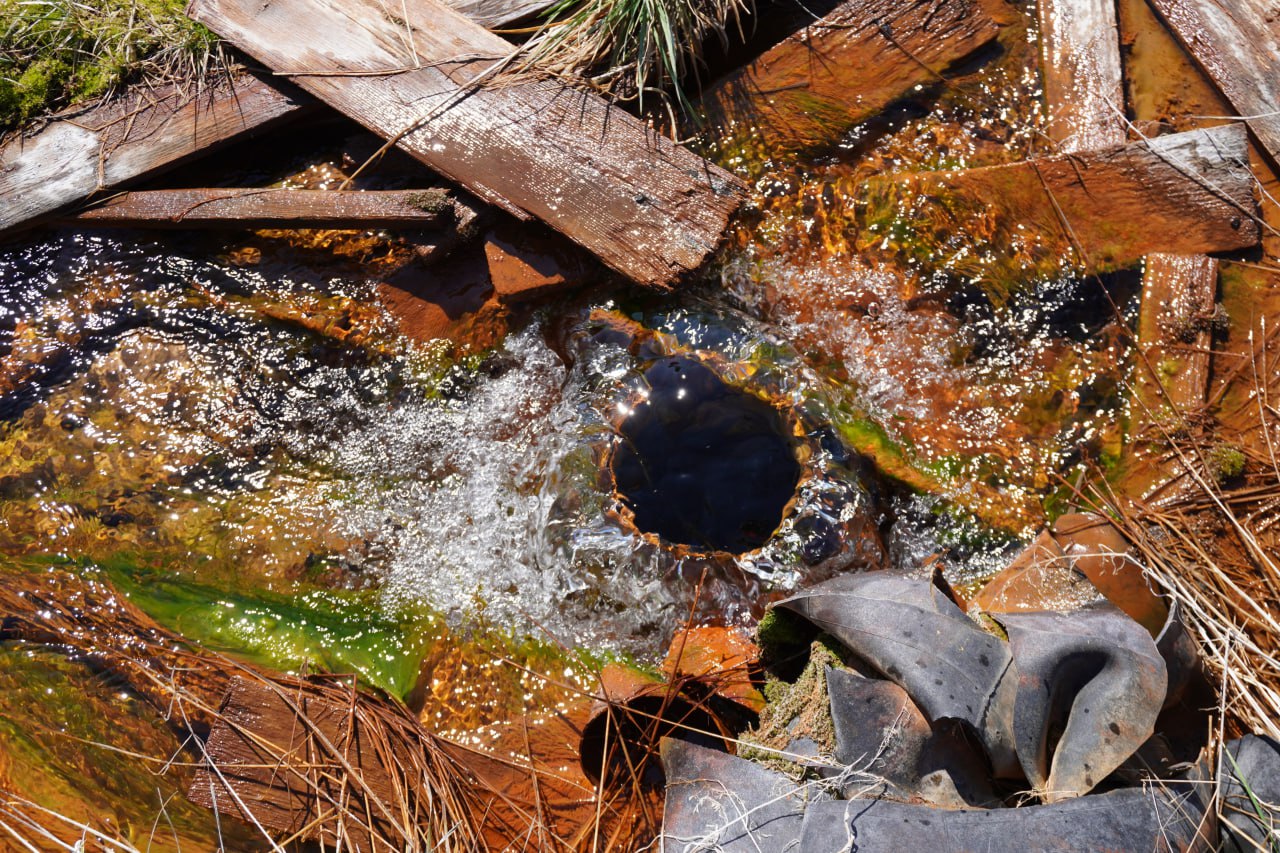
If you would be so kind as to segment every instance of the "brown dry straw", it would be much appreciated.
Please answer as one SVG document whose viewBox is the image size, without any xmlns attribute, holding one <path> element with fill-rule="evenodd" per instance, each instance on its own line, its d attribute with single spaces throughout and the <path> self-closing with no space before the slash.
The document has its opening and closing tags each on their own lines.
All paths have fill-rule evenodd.
<svg viewBox="0 0 1280 853">
<path fill-rule="evenodd" d="M 306 679 L 258 671 L 220 655 L 188 648 L 182 639 L 160 627 L 103 582 L 56 569 L 40 575 L 36 584 L 29 573 L 0 572 L 0 639 L 19 639 L 62 647 L 95 665 L 124 676 L 186 739 L 219 789 L 218 805 L 231 803 L 275 845 L 315 836 L 329 843 L 357 838 L 369 839 L 365 849 L 462 851 L 485 850 L 484 806 L 501 798 L 465 767 L 466 752 L 423 729 L 412 713 L 399 702 L 357 689 L 351 677 Z M 299 736 L 280 743 L 257 735 L 226 714 L 222 695 L 237 685 L 249 685 L 272 696 L 295 714 L 288 722 Z M 268 831 L 256 814 L 262 803 L 246 802 L 227 778 L 234 775 L 241 781 L 255 770 L 275 780 L 307 807 L 307 820 L 283 837 Z M 206 749 L 204 735 L 220 727 L 252 741 L 263 767 L 223 766 Z M 35 811 L 18 797 L 6 796 L 5 825 L 42 826 Z M 348 716 L 338 739 L 305 712 L 308 707 L 343 708 Z M 68 829 L 65 820 L 50 812 L 38 837 Z M 351 759 L 356 743 L 363 760 L 358 766 Z M 380 788 L 369 783 L 371 772 L 382 776 Z M 117 840 L 111 849 L 129 849 Z"/>
<path fill-rule="evenodd" d="M 1280 465 L 1272 435 L 1280 425 L 1280 411 L 1273 403 L 1280 377 L 1268 355 L 1265 328 L 1252 358 L 1253 370 L 1234 371 L 1220 381 L 1244 385 L 1246 405 L 1257 410 L 1254 426 L 1231 437 L 1240 443 L 1225 442 L 1204 412 L 1175 412 L 1171 418 L 1146 417 L 1167 462 L 1175 463 L 1173 479 L 1156 490 L 1161 497 L 1144 501 L 1121 498 L 1105 486 L 1095 489 L 1094 507 L 1111 515 L 1136 550 L 1149 579 L 1179 605 L 1186 625 L 1198 643 L 1220 693 L 1223 733 L 1228 738 L 1252 731 L 1280 738 Z M 1223 464 L 1226 453 L 1235 457 L 1230 465 Z M 1239 415 L 1240 411 L 1221 413 L 1220 417 Z"/>
</svg>

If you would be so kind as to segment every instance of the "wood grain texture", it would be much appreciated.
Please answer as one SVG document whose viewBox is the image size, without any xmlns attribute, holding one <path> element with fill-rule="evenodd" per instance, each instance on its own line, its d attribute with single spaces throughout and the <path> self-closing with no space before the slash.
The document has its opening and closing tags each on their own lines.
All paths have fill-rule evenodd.
<svg viewBox="0 0 1280 853">
<path fill-rule="evenodd" d="M 598 98 L 551 81 L 469 87 L 469 83 L 509 55 L 511 45 L 432 0 L 386 9 L 375 0 L 200 0 L 193 0 L 189 14 L 282 75 L 292 77 L 300 86 L 488 202 L 536 217 L 572 239 L 617 271 L 642 284 L 667 288 L 686 272 L 698 268 L 719 243 L 728 220 L 745 194 L 736 178 L 651 131 L 637 119 Z"/>
<path fill-rule="evenodd" d="M 1042 44 L 1042 74 L 1048 114 L 1047 134 L 1058 143 L 1062 153 L 1122 145 L 1126 140 L 1125 107 L 1117 18 L 1114 0 L 1042 0 L 1037 4 Z"/>
<path fill-rule="evenodd" d="M 849 0 L 821 19 L 783 40 L 745 67 L 718 81 L 702 96 L 711 123 L 758 132 L 768 145 L 800 149 L 831 142 L 850 126 L 869 117 L 919 84 L 933 84 L 951 64 L 993 40 L 999 29 L 974 0 Z"/>
<path fill-rule="evenodd" d="M 154 176 L 254 131 L 262 131 L 296 115 L 301 107 L 296 97 L 251 75 L 241 75 L 235 81 L 195 94 L 175 87 L 148 93 L 136 92 L 85 114 L 66 113 L 33 137 L 17 137 L 0 149 L 0 236 L 38 222 L 58 210 L 100 191 L 110 190 L 142 178 Z"/>
<path fill-rule="evenodd" d="M 1151 6 L 1242 117 L 1274 165 L 1280 165 L 1280 12 L 1272 0 L 1148 0 Z"/>
<path fill-rule="evenodd" d="M 1017 228 L 1021 237 L 1006 233 L 1004 240 L 1035 238 L 1039 253 L 1049 259 L 1074 257 L 1088 272 L 1105 271 L 1129 267 L 1151 252 L 1192 253 L 1226 251 L 1257 245 L 1260 234 L 1244 129 L 1237 125 L 1171 135 L 1124 146 L 970 170 L 907 174 L 875 179 L 867 182 L 866 199 L 870 209 L 896 211 L 892 215 L 916 228 L 944 227 L 964 231 L 986 227 Z"/>
<path fill-rule="evenodd" d="M 447 0 L 448 5 L 460 14 L 472 21 L 487 28 L 497 29 L 531 18 L 550 8 L 557 0 Z"/>
<path fill-rule="evenodd" d="M 106 200 L 99 206 L 70 217 L 68 221 L 81 226 L 172 228 L 341 228 L 364 229 L 441 226 L 454 224 L 453 203 L 447 192 L 437 190 L 362 191 L 204 188 L 129 192 Z"/>
</svg>

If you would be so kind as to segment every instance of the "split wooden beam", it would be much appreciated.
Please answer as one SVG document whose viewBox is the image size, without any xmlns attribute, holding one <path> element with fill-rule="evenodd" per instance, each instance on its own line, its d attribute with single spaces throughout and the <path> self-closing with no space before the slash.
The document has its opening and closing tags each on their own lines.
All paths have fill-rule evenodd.
<svg viewBox="0 0 1280 853">
<path fill-rule="evenodd" d="M 1274 165 L 1280 166 L 1280 24 L 1275 3 L 1270 0 L 1231 0 L 1230 4 L 1217 0 L 1149 0 L 1150 4 L 1187 51 L 1241 116 Z"/>
<path fill-rule="evenodd" d="M 930 85 L 942 79 L 947 68 L 995 39 L 999 28 L 974 0 L 849 0 L 779 43 L 746 66 L 717 82 L 704 93 L 702 101 L 710 122 L 760 135 L 768 146 L 801 149 L 832 142 L 849 127 L 872 116 L 919 85 Z"/>
<path fill-rule="evenodd" d="M 123 98 L 84 113 L 72 111 L 54 118 L 42 132 L 30 137 L 17 136 L 0 149 L 0 237 L 44 220 L 56 212 L 91 196 L 146 177 L 154 176 L 252 133 L 265 131 L 300 114 L 304 101 L 284 88 L 245 74 L 200 92 L 172 86 L 153 92 L 133 91 Z"/>
<path fill-rule="evenodd" d="M 486 201 L 518 215 L 535 216 L 583 247 L 607 265 L 639 283 L 665 289 L 702 264 L 720 242 L 729 218 L 741 203 L 746 191 L 735 177 L 654 132 L 641 121 L 595 96 L 549 80 L 487 84 L 511 59 L 512 45 L 433 0 L 421 0 L 400 9 L 404 19 L 392 17 L 377 0 L 277 0 L 265 6 L 256 0 L 193 0 L 187 13 L 269 67 Z"/>
<path fill-rule="evenodd" d="M 1130 267 L 1152 252 L 1198 253 L 1237 250 L 1258 244 L 1260 234 L 1244 129 L 1234 125 L 1165 136 L 1109 149 L 1053 156 L 1018 163 L 968 170 L 914 173 L 871 179 L 864 190 L 865 219 L 881 230 L 924 229 L 967 235 L 983 233 L 1001 244 L 1021 246 L 1032 266 L 1054 268 L 1067 261 L 1093 273 Z"/>
<path fill-rule="evenodd" d="M 94 195 L 109 192 L 158 175 L 223 146 L 278 127 L 319 107 L 312 98 L 283 82 L 242 73 L 232 80 L 200 90 L 171 86 L 159 90 L 139 89 L 89 110 L 74 108 L 54 117 L 38 133 L 15 136 L 0 148 L 0 238 L 48 220 L 51 216 Z M 513 5 L 485 0 L 453 0 L 485 26 L 502 27 L 547 7 L 547 0 L 521 0 Z"/>
<path fill-rule="evenodd" d="M 454 200 L 446 190 L 349 191 L 278 189 L 228 189 L 218 188 L 127 192 L 104 201 L 101 205 L 78 213 L 67 221 L 80 226 L 162 228 L 345 228 L 349 229 L 424 228 L 455 225 L 458 221 Z"/>
</svg>

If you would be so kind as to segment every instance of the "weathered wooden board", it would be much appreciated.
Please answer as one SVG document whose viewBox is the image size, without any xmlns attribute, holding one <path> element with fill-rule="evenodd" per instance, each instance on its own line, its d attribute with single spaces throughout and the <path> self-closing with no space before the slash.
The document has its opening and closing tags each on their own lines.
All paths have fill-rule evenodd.
<svg viewBox="0 0 1280 853">
<path fill-rule="evenodd" d="M 1055 156 L 1006 165 L 967 170 L 905 174 L 869 180 L 864 201 L 871 217 L 891 227 L 996 234 L 1001 241 L 1022 240 L 1032 254 L 1054 263 L 1060 257 L 1093 272 L 1129 267 L 1145 255 L 1162 251 L 1186 253 L 1227 251 L 1255 245 L 1260 237 L 1252 176 L 1247 164 L 1247 139 L 1243 128 L 1236 125 L 1171 135 L 1110 149 Z"/>
<path fill-rule="evenodd" d="M 204 188 L 129 192 L 107 199 L 100 205 L 68 218 L 75 225 L 162 228 L 343 228 L 366 229 L 451 225 L 455 220 L 452 201 L 447 191 L 435 190 L 362 191 Z"/>
<path fill-rule="evenodd" d="M 89 111 L 68 110 L 34 135 L 16 137 L 0 148 L 0 237 L 42 222 L 51 214 L 98 193 L 112 191 L 145 178 L 154 177 L 218 147 L 276 127 L 318 106 L 310 97 L 283 83 L 246 74 L 238 77 L 232 85 L 219 85 L 197 94 L 174 87 L 158 91 L 138 91 Z M 548 6 L 546 0 L 524 0 L 511 4 L 485 0 L 450 0 L 486 26 L 503 27 Z"/>
<path fill-rule="evenodd" d="M 100 191 L 112 189 L 142 177 L 153 176 L 251 132 L 265 130 L 301 111 L 298 98 L 251 75 L 241 75 L 233 81 L 196 94 L 176 87 L 148 93 L 137 92 L 82 115 L 67 112 L 33 137 L 13 139 L 0 150 L 0 237 L 39 220 L 60 209 Z"/>
<path fill-rule="evenodd" d="M 1143 281 L 1142 302 L 1137 331 L 1139 356 L 1133 383 L 1133 415 L 1120 476 L 1115 484 L 1118 492 L 1146 501 L 1163 501 L 1196 488 L 1182 457 L 1169 449 L 1168 437 L 1194 421 L 1205 405 L 1211 365 L 1211 348 L 1219 263 L 1208 257 L 1159 254 L 1148 257 Z"/>
<path fill-rule="evenodd" d="M 551 7 L 558 0 L 446 0 L 447 4 L 459 13 L 478 24 L 487 28 L 499 29 L 520 21 L 533 18 Z"/>
<path fill-rule="evenodd" d="M 1217 0 L 1149 0 L 1150 4 L 1242 117 L 1273 163 L 1280 166 L 1280 18 L 1273 0 L 1232 0 L 1228 4 Z"/>
<path fill-rule="evenodd" d="M 745 194 L 738 179 L 649 130 L 641 121 L 595 97 L 553 81 L 468 86 L 511 53 L 511 45 L 433 0 L 421 0 L 400 9 L 405 19 L 391 19 L 377 0 L 277 0 L 264 7 L 258 0 L 193 0 L 189 14 L 284 76 L 476 194 L 482 200 L 537 217 L 575 241 L 611 267 L 640 283 L 667 288 L 682 274 L 698 267 L 719 243 L 728 220 Z"/>
<path fill-rule="evenodd" d="M 934 84 L 951 64 L 973 53 L 996 37 L 999 28 L 981 9 L 977 0 L 849 0 L 821 19 L 796 32 L 746 66 L 715 83 L 702 96 L 710 122 L 760 133 L 768 145 L 798 149 L 831 142 L 850 126 L 869 117 L 919 84 Z"/>
<path fill-rule="evenodd" d="M 1037 5 L 1040 24 L 1044 94 L 1048 112 L 1047 134 L 1058 143 L 1062 153 L 1117 146 L 1126 142 L 1125 106 L 1115 0 L 1041 0 Z"/>
</svg>

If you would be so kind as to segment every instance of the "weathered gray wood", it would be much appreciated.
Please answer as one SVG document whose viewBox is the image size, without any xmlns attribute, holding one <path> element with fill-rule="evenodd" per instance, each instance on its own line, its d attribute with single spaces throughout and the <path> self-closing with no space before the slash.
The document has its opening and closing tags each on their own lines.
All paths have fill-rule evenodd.
<svg viewBox="0 0 1280 853">
<path fill-rule="evenodd" d="M 378 133 L 485 201 L 537 217 L 574 240 L 611 267 L 640 283 L 667 288 L 682 274 L 700 266 L 721 239 L 726 223 L 743 199 L 744 187 L 732 176 L 650 130 L 637 119 L 597 98 L 554 81 L 467 86 L 510 54 L 511 45 L 432 0 L 421 0 L 402 8 L 405 20 L 391 20 L 377 0 L 277 0 L 265 6 L 256 0 L 193 0 L 189 14 L 304 89 Z"/>
<path fill-rule="evenodd" d="M 194 94 L 174 86 L 157 92 L 134 92 L 120 100 L 81 115 L 70 113 L 55 119 L 41 132 L 30 138 L 16 137 L 0 150 L 0 236 L 41 220 L 59 209 L 100 192 L 165 171 L 251 132 L 265 130 L 299 113 L 300 103 L 294 96 L 251 75 L 241 75 L 232 83 Z"/>
<path fill-rule="evenodd" d="M 497 29 L 508 26 L 518 21 L 532 18 L 550 8 L 557 0 L 447 0 L 448 5 L 462 15 L 486 28 Z"/>
<path fill-rule="evenodd" d="M 1242 117 L 1273 163 L 1280 164 L 1280 20 L 1273 0 L 1150 0 L 1150 4 Z"/>
<path fill-rule="evenodd" d="M 1048 111 L 1047 134 L 1059 144 L 1062 153 L 1122 145 L 1126 140 L 1124 99 L 1117 18 L 1114 0 L 1041 0 L 1037 5 L 1040 24 L 1043 64 L 1044 95 Z"/>
<path fill-rule="evenodd" d="M 1061 155 L 1005 165 L 967 170 L 894 175 L 868 181 L 865 202 L 871 222 L 919 223 L 932 232 L 943 228 L 966 234 L 981 228 L 1004 229 L 996 239 L 1013 243 L 1015 227 L 1037 238 L 1029 262 L 1054 266 L 1074 256 L 1089 272 L 1126 268 L 1150 253 L 1161 251 L 1188 253 L 1227 251 L 1257 245 L 1260 233 L 1244 128 L 1232 125 L 1160 137 L 1115 148 Z"/>
<path fill-rule="evenodd" d="M 310 97 L 278 82 L 241 74 L 232 85 L 219 85 L 197 94 L 175 87 L 159 91 L 140 90 L 90 110 L 68 110 L 37 133 L 13 138 L 0 149 L 0 238 L 46 220 L 49 216 L 96 193 L 107 192 L 155 176 L 224 145 L 293 120 L 315 105 Z M 546 6 L 545 0 L 525 0 L 512 4 L 483 0 L 454 0 L 480 16 L 486 26 L 501 27 L 533 13 L 535 5 Z"/>
<path fill-rule="evenodd" d="M 1212 331 L 1218 276 L 1218 260 L 1209 257 L 1161 254 L 1148 257 L 1143 279 L 1142 310 L 1139 319 L 1138 336 L 1143 355 L 1151 370 L 1140 369 L 1137 384 L 1148 408 L 1157 413 L 1166 408 L 1179 412 L 1194 412 L 1205 403 L 1210 368 Z"/>
<path fill-rule="evenodd" d="M 82 226 L 148 227 L 153 228 L 347 228 L 364 229 L 450 225 L 455 221 L 452 198 L 443 190 L 358 191 L 219 188 L 145 191 L 129 192 L 106 200 L 100 205 L 68 218 L 71 223 Z"/>
<path fill-rule="evenodd" d="M 848 127 L 871 116 L 918 85 L 935 83 L 950 64 L 967 56 L 996 37 L 999 29 L 974 0 L 848 0 L 829 14 L 780 42 L 748 65 L 717 82 L 702 97 L 710 122 L 762 135 L 767 145 L 803 148 L 831 142 Z"/>
</svg>

